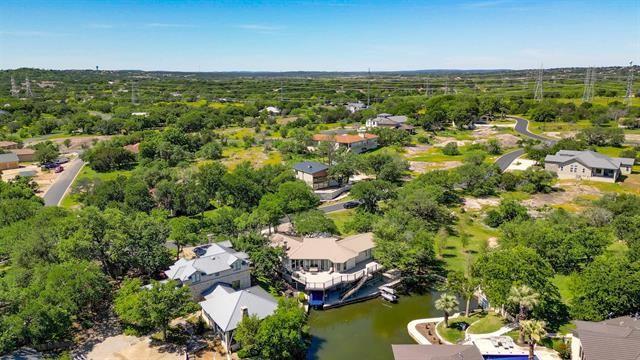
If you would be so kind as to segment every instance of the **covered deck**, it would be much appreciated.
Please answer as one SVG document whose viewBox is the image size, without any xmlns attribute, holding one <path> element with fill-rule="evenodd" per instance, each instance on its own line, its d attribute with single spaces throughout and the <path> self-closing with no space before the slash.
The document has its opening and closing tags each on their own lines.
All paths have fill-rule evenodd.
<svg viewBox="0 0 640 360">
<path fill-rule="evenodd" d="M 378 263 L 374 261 L 364 261 L 357 264 L 351 269 L 339 272 L 330 270 L 326 271 L 318 271 L 299 269 L 301 270 L 294 270 L 291 275 L 292 279 L 305 286 L 305 290 L 327 290 L 338 286 L 339 285 L 352 283 L 360 279 L 364 276 L 375 273 L 381 270 L 382 266 Z"/>
</svg>

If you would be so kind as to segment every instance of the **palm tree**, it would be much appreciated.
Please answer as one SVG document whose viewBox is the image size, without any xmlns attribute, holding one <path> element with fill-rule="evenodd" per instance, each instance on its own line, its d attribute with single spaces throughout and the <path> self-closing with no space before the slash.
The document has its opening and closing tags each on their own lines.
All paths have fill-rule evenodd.
<svg viewBox="0 0 640 360">
<path fill-rule="evenodd" d="M 436 309 L 440 310 L 444 312 L 444 317 L 445 327 L 449 327 L 448 319 L 450 314 L 454 311 L 458 309 L 458 301 L 455 296 L 443 293 L 437 301 L 436 299 L 435 305 Z"/>
<path fill-rule="evenodd" d="M 534 360 L 534 349 L 535 345 L 541 341 L 547 334 L 545 327 L 545 322 L 537 320 L 524 320 L 519 324 L 524 331 L 528 340 L 529 350 L 528 360 Z"/>
<path fill-rule="evenodd" d="M 540 295 L 527 285 L 523 285 L 519 286 L 512 286 L 508 300 L 509 301 L 518 305 L 519 307 L 519 313 L 517 319 L 519 323 L 527 319 L 528 310 L 529 311 L 539 304 L 539 299 Z M 520 344 L 524 343 L 524 333 L 521 325 L 518 340 Z"/>
</svg>

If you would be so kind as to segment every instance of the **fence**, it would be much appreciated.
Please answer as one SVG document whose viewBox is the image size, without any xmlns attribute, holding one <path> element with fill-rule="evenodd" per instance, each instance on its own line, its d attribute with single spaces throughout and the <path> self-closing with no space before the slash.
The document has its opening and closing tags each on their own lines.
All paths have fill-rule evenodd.
<svg viewBox="0 0 640 360">
<path fill-rule="evenodd" d="M 305 285 L 306 290 L 325 290 L 342 284 L 355 282 L 360 279 L 364 276 L 368 274 L 372 274 L 382 269 L 381 265 L 376 263 L 370 266 L 365 267 L 364 269 L 352 274 L 347 274 L 333 277 L 331 280 L 324 282 L 315 282 L 307 281 L 307 278 L 303 275 L 295 273 L 292 276 L 295 280 Z"/>
</svg>

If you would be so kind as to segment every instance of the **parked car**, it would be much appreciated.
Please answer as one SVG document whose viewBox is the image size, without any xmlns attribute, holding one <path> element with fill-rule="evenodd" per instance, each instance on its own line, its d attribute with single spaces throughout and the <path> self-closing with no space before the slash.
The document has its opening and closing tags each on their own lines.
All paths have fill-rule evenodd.
<svg viewBox="0 0 640 360">
<path fill-rule="evenodd" d="M 47 170 L 54 169 L 60 165 L 57 164 L 52 162 L 42 163 L 41 168 L 43 170 Z"/>
<path fill-rule="evenodd" d="M 358 207 L 360 204 L 360 202 L 358 201 L 348 201 L 342 206 L 346 209 L 349 209 Z"/>
<path fill-rule="evenodd" d="M 64 171 L 64 167 L 62 166 L 57 166 L 54 171 L 56 173 L 60 173 Z"/>
<path fill-rule="evenodd" d="M 55 164 L 59 165 L 69 162 L 69 159 L 66 157 L 61 157 L 54 161 Z"/>
</svg>

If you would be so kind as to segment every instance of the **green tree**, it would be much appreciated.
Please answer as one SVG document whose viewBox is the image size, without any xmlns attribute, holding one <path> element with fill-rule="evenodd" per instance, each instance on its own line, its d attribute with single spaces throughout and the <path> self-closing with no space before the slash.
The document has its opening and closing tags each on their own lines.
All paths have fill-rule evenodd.
<svg viewBox="0 0 640 360">
<path fill-rule="evenodd" d="M 350 192 L 354 198 L 361 201 L 364 209 L 369 212 L 376 212 L 378 209 L 378 202 L 392 198 L 395 196 L 395 186 L 391 183 L 381 180 L 372 180 L 370 181 L 362 181 L 355 184 L 352 188 Z"/>
<path fill-rule="evenodd" d="M 458 309 L 458 301 L 455 296 L 447 294 L 448 293 L 443 293 L 437 301 L 436 299 L 435 306 L 437 310 L 443 311 L 444 315 L 444 319 L 445 327 L 449 328 L 449 317 L 452 313 Z"/>
<path fill-rule="evenodd" d="M 260 328 L 261 323 L 257 315 L 253 314 L 242 318 L 234 333 L 234 337 L 241 347 L 237 354 L 242 358 L 249 358 L 257 356 L 261 350 L 257 345 L 257 338 Z"/>
<path fill-rule="evenodd" d="M 520 326 L 518 341 L 520 344 L 524 343 L 525 333 L 524 327 L 522 325 L 523 321 L 527 320 L 528 312 L 539 304 L 540 295 L 532 289 L 526 285 L 514 286 L 513 285 L 510 290 L 508 301 L 518 305 L 519 310 L 518 315 L 518 319 Z"/>
<path fill-rule="evenodd" d="M 610 316 L 620 316 L 637 310 L 640 306 L 640 266 L 638 262 L 632 263 L 626 256 L 600 256 L 589 265 L 577 277 L 574 292 L 574 296 L 571 302 L 572 315 L 578 319 L 593 321 L 600 321 Z"/>
<path fill-rule="evenodd" d="M 138 279 L 127 279 L 123 283 L 115 298 L 114 309 L 119 318 L 123 323 L 140 331 L 146 332 L 160 329 L 165 340 L 170 321 L 176 318 L 196 311 L 197 306 L 191 299 L 191 294 L 188 287 L 178 287 L 175 281 L 169 281 L 164 283 L 152 281 L 149 287 L 142 287 L 142 282 Z"/>
<path fill-rule="evenodd" d="M 42 164 L 51 162 L 56 160 L 60 155 L 59 148 L 58 150 L 58 145 L 48 140 L 47 141 L 41 142 L 33 146 L 35 152 L 34 156 L 36 161 Z"/>
<path fill-rule="evenodd" d="M 337 234 L 338 232 L 337 228 L 333 220 L 329 218 L 320 210 L 311 210 L 294 215 L 292 222 L 293 227 L 298 235 L 308 235 L 322 233 Z"/>
<path fill-rule="evenodd" d="M 535 345 L 539 343 L 546 337 L 547 333 L 545 329 L 546 325 L 544 321 L 534 320 L 526 320 L 522 322 L 521 327 L 526 337 L 529 349 L 528 360 L 535 360 L 534 351 Z"/>
<path fill-rule="evenodd" d="M 447 286 L 448 290 L 452 292 L 465 299 L 466 303 L 465 310 L 465 316 L 468 317 L 470 308 L 470 301 L 474 294 L 477 287 L 477 281 L 469 275 L 465 275 L 463 271 L 455 271 L 449 273 L 447 279 Z"/>
<path fill-rule="evenodd" d="M 258 356 L 259 358 L 276 360 L 283 360 L 304 358 L 308 345 L 308 327 L 306 324 L 307 318 L 303 308 L 299 306 L 297 300 L 293 299 L 281 299 L 275 312 L 271 315 L 262 320 L 256 338 L 256 348 L 260 349 Z"/>
<path fill-rule="evenodd" d="M 453 156 L 460 155 L 460 150 L 459 152 L 458 146 L 456 142 L 448 142 L 442 149 L 442 153 L 445 155 L 449 156 Z"/>
</svg>

